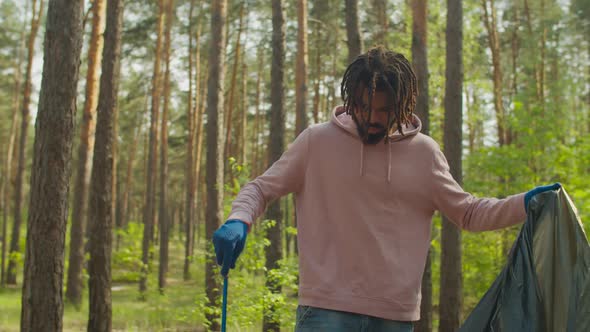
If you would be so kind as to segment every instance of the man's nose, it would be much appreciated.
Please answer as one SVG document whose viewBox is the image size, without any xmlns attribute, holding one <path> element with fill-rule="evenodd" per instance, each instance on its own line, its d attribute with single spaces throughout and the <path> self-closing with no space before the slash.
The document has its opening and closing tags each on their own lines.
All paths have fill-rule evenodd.
<svg viewBox="0 0 590 332">
<path fill-rule="evenodd" d="M 384 124 L 387 120 L 387 113 L 383 112 L 371 112 L 370 124 L 371 123 L 377 123 Z"/>
</svg>

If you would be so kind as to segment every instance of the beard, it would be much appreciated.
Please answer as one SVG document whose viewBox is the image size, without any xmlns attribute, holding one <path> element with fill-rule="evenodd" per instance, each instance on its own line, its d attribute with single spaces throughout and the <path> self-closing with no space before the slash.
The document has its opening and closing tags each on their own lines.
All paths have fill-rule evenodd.
<svg viewBox="0 0 590 332">
<path fill-rule="evenodd" d="M 361 141 L 365 144 L 371 145 L 375 145 L 380 142 L 385 138 L 387 131 L 385 127 L 379 124 L 371 124 L 362 126 L 357 123 L 357 130 L 359 134 Z M 378 129 L 378 132 L 371 133 L 368 131 L 372 128 Z"/>
</svg>

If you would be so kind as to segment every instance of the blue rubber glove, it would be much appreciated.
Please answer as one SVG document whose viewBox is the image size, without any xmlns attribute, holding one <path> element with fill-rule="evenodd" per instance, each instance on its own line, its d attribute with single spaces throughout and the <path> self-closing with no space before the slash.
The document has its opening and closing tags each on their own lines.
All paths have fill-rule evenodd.
<svg viewBox="0 0 590 332">
<path fill-rule="evenodd" d="M 217 263 L 222 266 L 221 273 L 224 277 L 228 275 L 230 268 L 235 268 L 236 260 L 243 250 L 245 246 L 247 235 L 248 226 L 246 223 L 236 219 L 230 219 L 217 230 L 213 233 L 213 242 L 215 249 Z"/>
<path fill-rule="evenodd" d="M 528 205 L 532 197 L 537 194 L 548 191 L 553 190 L 557 190 L 561 188 L 561 184 L 559 183 L 555 183 L 551 185 L 541 186 L 537 187 L 531 190 L 526 193 L 524 199 L 525 209 L 528 214 Z"/>
</svg>

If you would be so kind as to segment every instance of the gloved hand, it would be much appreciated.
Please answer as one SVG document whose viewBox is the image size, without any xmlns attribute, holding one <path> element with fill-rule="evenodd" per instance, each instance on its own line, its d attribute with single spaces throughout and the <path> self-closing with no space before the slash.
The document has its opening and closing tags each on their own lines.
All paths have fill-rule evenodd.
<svg viewBox="0 0 590 332">
<path fill-rule="evenodd" d="M 532 197 L 537 194 L 548 191 L 552 190 L 556 190 L 562 187 L 560 183 L 555 183 L 551 185 L 541 186 L 537 187 L 529 191 L 525 194 L 524 202 L 525 206 L 525 209 L 528 213 L 528 205 Z"/>
<path fill-rule="evenodd" d="M 221 273 L 224 277 L 228 275 L 230 268 L 235 268 L 235 264 L 238 257 L 244 249 L 247 236 L 248 224 L 236 219 L 230 219 L 217 230 L 213 233 L 213 242 L 215 249 L 217 263 L 222 266 Z"/>
</svg>

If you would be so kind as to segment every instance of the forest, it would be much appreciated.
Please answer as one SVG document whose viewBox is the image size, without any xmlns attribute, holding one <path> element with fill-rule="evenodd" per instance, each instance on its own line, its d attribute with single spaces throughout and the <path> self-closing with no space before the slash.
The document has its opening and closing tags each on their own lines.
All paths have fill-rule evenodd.
<svg viewBox="0 0 590 332">
<path fill-rule="evenodd" d="M 239 189 L 272 165 L 307 126 L 329 121 L 332 109 L 342 103 L 340 85 L 345 69 L 359 55 L 377 44 L 400 53 L 410 60 L 418 80 L 417 114 L 422 121 L 422 132 L 439 143 L 451 165 L 451 173 L 464 189 L 478 197 L 504 197 L 559 181 L 572 199 L 582 222 L 590 217 L 590 0 L 270 0 L 0 0 L 0 117 L 0 222 L 1 228 L 0 331 L 219 331 L 221 322 L 221 278 L 211 240 L 214 231 L 224 223 Z M 270 203 L 266 214 L 252 225 L 247 246 L 230 275 L 227 315 L 227 331 L 292 331 L 295 326 L 299 275 L 295 202 L 292 194 Z M 481 299 L 503 267 L 522 225 L 491 232 L 461 232 L 437 212 L 433 217 L 430 248 L 422 282 L 421 320 L 414 323 L 414 331 L 455 331 Z"/>
</svg>

